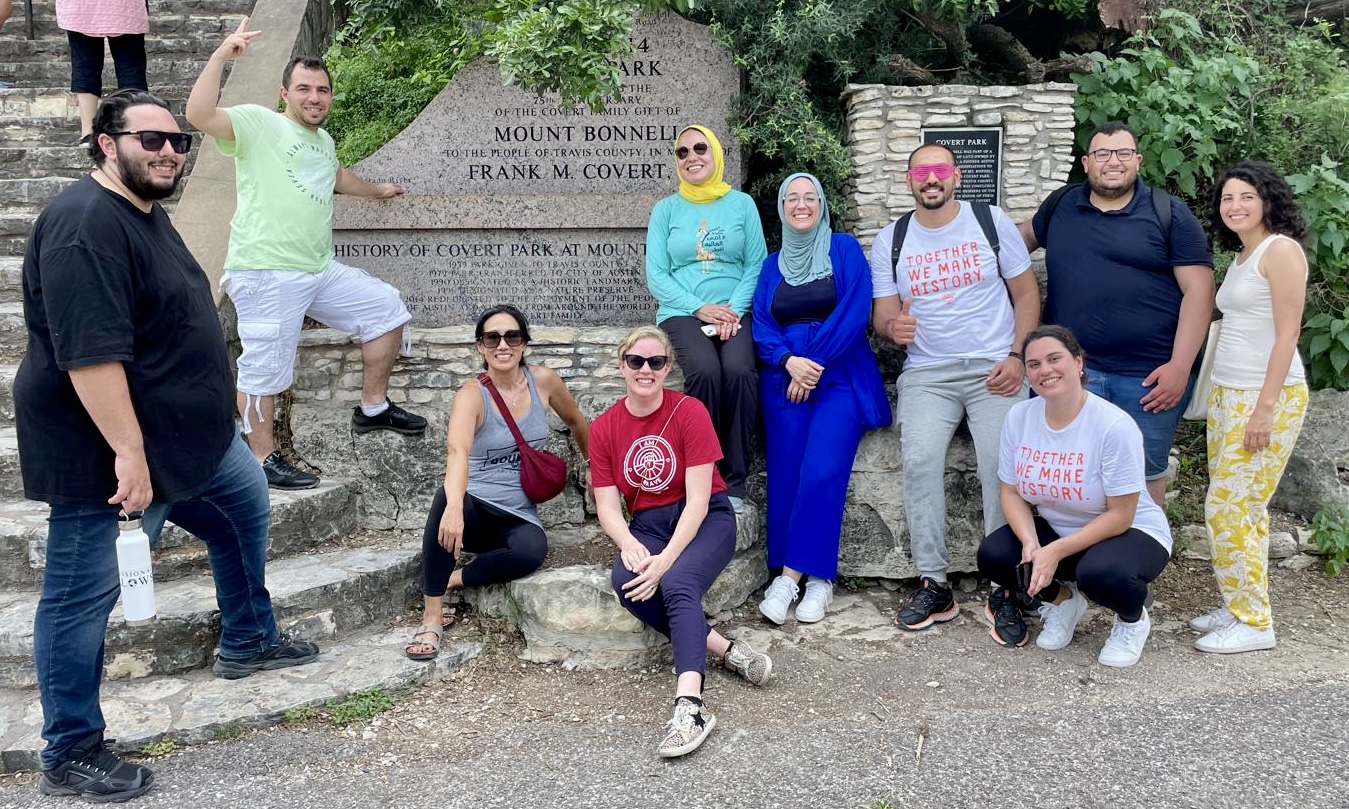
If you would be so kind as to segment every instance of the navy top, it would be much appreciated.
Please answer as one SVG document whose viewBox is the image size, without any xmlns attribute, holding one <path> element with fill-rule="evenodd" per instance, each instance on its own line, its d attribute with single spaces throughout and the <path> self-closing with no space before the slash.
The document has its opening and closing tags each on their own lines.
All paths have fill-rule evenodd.
<svg viewBox="0 0 1349 809">
<path fill-rule="evenodd" d="M 1051 217 L 1043 204 L 1032 220 L 1036 240 L 1046 249 L 1047 294 L 1043 321 L 1069 327 L 1084 347 L 1089 365 L 1107 372 L 1143 377 L 1170 360 L 1182 298 L 1173 268 L 1184 265 L 1212 266 L 1207 238 L 1199 222 L 1185 204 L 1171 196 L 1171 233 L 1168 241 L 1157 218 L 1150 189 L 1138 179 L 1131 202 L 1120 210 L 1101 211 L 1092 204 L 1086 183 L 1065 193 Z"/>
<path fill-rule="evenodd" d="M 780 252 L 774 252 L 764 262 L 758 280 L 752 308 L 755 347 L 764 366 L 761 372 L 761 392 L 766 399 L 772 394 L 783 397 L 791 376 L 781 367 L 790 355 L 799 355 L 826 367 L 826 379 L 848 385 L 858 402 L 862 426 L 867 430 L 890 425 L 892 413 L 876 360 L 867 338 L 872 292 L 870 267 L 856 239 L 849 234 L 833 233 L 831 241 L 830 257 L 834 275 L 821 281 L 834 286 L 837 304 L 824 320 L 788 324 L 777 321 L 773 304 L 780 289 L 786 287 L 778 263 Z"/>
<path fill-rule="evenodd" d="M 773 297 L 772 308 L 773 318 L 782 326 L 799 323 L 824 321 L 834 310 L 837 304 L 837 292 L 832 275 L 797 286 L 781 283 Z"/>
</svg>

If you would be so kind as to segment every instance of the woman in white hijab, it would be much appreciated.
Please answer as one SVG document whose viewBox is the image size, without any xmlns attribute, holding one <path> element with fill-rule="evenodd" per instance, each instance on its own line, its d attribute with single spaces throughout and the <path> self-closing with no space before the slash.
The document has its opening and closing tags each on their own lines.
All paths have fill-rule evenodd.
<svg viewBox="0 0 1349 809">
<path fill-rule="evenodd" d="M 837 571 L 840 530 L 850 471 L 864 432 L 891 424 L 891 411 L 878 368 L 866 336 L 872 289 L 868 261 L 854 236 L 833 233 L 820 182 L 810 174 L 789 175 L 779 188 L 777 208 L 782 224 L 782 249 L 764 260 L 752 307 L 755 344 L 762 363 L 760 390 L 766 432 L 768 484 L 768 565 L 782 572 L 768 587 L 759 609 L 771 622 L 782 625 L 804 579 L 806 591 L 794 613 L 799 622 L 821 621 L 832 598 Z"/>
</svg>

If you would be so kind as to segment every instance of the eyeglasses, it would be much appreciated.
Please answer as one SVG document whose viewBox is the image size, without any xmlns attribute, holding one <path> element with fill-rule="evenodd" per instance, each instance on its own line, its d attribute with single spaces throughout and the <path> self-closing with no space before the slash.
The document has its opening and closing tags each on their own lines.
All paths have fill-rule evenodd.
<svg viewBox="0 0 1349 809">
<path fill-rule="evenodd" d="M 521 331 L 517 330 L 509 330 L 504 333 L 490 332 L 485 332 L 478 338 L 477 342 L 489 349 L 498 347 L 504 339 L 507 346 L 512 348 L 521 346 L 524 342 L 524 337 Z"/>
<path fill-rule="evenodd" d="M 624 354 L 623 360 L 627 367 L 633 370 L 639 370 L 645 364 L 649 366 L 652 371 L 660 371 L 668 364 L 668 357 L 664 355 L 658 355 L 647 357 L 634 354 Z"/>
<path fill-rule="evenodd" d="M 140 131 L 121 131 L 105 133 L 112 137 L 117 137 L 125 135 L 138 135 L 142 149 L 152 152 L 159 152 L 167 141 L 171 145 L 174 152 L 180 154 L 186 154 L 192 146 L 192 135 L 187 133 L 150 130 L 142 130 Z"/>
<path fill-rule="evenodd" d="M 911 167 L 907 173 L 910 180 L 915 181 L 926 181 L 930 175 L 935 174 L 939 181 L 947 181 L 955 174 L 956 166 L 949 164 L 924 164 Z"/>
<path fill-rule="evenodd" d="M 817 205 L 820 201 L 819 196 L 813 193 L 805 194 L 793 194 L 787 195 L 784 199 L 785 206 L 794 206 L 801 203 L 809 205 Z"/>
<path fill-rule="evenodd" d="M 708 152 L 709 146 L 706 142 L 697 142 L 692 147 L 693 154 L 704 155 Z M 680 146 L 674 150 L 674 154 L 678 160 L 682 160 L 688 157 L 690 151 L 690 147 Z"/>
<path fill-rule="evenodd" d="M 1090 152 L 1091 156 L 1096 163 L 1105 163 L 1109 161 L 1112 155 L 1116 156 L 1122 162 L 1126 162 L 1132 159 L 1138 152 L 1135 148 L 1129 148 L 1107 149 L 1102 148 Z"/>
</svg>

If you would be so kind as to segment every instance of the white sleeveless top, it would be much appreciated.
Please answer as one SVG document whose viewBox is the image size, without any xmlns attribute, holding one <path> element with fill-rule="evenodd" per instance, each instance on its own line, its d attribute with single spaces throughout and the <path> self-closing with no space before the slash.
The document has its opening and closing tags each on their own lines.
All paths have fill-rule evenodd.
<svg viewBox="0 0 1349 809">
<path fill-rule="evenodd" d="M 1277 239 L 1287 239 L 1297 245 L 1295 240 L 1281 234 L 1271 234 L 1258 245 L 1246 260 L 1231 265 L 1216 295 L 1216 305 L 1224 315 L 1213 365 L 1212 378 L 1214 384 L 1237 390 L 1258 390 L 1263 387 L 1269 358 L 1274 346 L 1275 332 L 1269 280 L 1258 272 L 1259 263 L 1269 246 Z M 1283 386 L 1305 382 L 1305 372 L 1299 352 L 1295 349 Z M 1304 278 L 1307 271 L 1304 254 Z"/>
</svg>

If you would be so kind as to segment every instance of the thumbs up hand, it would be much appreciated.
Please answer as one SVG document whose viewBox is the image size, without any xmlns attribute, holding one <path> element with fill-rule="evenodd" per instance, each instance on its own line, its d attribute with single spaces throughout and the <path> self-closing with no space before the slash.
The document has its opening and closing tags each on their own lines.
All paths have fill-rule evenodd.
<svg viewBox="0 0 1349 809">
<path fill-rule="evenodd" d="M 899 345 L 909 345 L 915 340 L 917 320 L 910 314 L 912 298 L 903 298 L 902 307 L 899 315 L 890 321 L 890 340 Z"/>
</svg>

